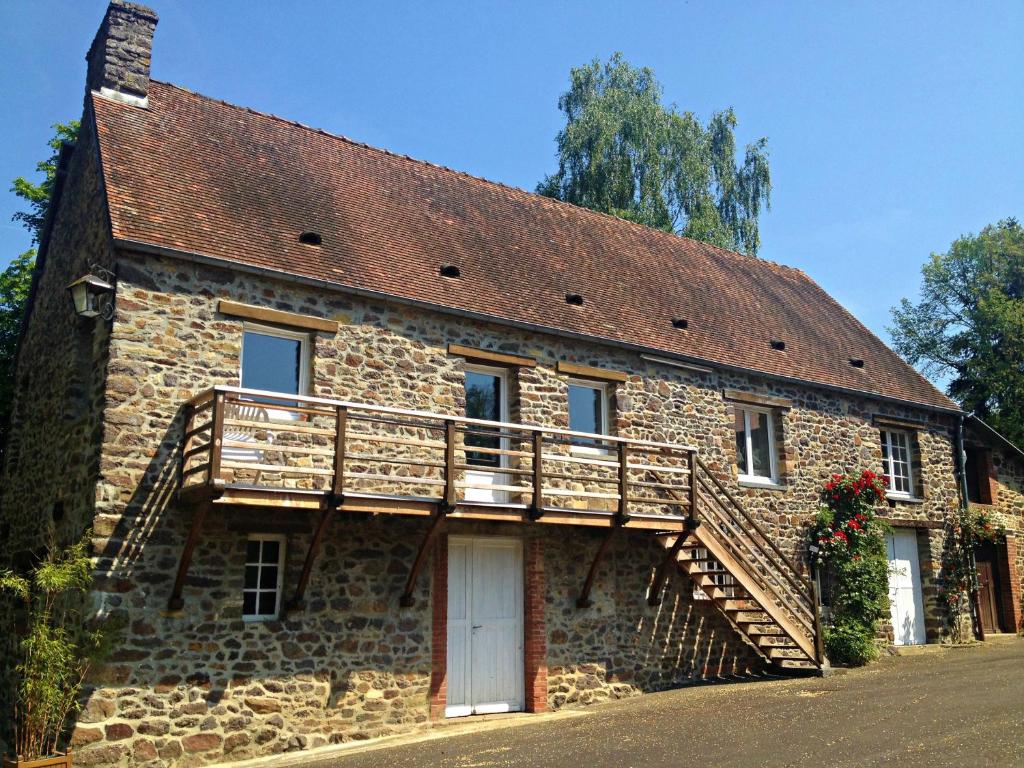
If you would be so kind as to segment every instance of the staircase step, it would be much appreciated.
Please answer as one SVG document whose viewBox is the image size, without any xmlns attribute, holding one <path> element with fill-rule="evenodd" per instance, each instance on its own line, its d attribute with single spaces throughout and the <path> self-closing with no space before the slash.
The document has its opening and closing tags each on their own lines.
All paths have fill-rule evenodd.
<svg viewBox="0 0 1024 768">
<path fill-rule="evenodd" d="M 760 606 L 754 601 L 742 598 L 731 598 L 724 600 L 722 606 L 723 610 L 728 611 L 760 611 Z"/>
<path fill-rule="evenodd" d="M 808 657 L 803 651 L 798 648 L 773 648 L 769 649 L 765 649 L 769 658 L 775 661 L 787 660 L 800 661 L 807 661 Z"/>
<path fill-rule="evenodd" d="M 785 634 L 781 635 L 759 635 L 756 639 L 756 644 L 762 648 L 788 648 L 798 650 L 798 646 Z"/>
<path fill-rule="evenodd" d="M 788 637 L 782 629 L 775 623 L 770 625 L 751 625 L 744 630 L 748 636 L 755 637 Z"/>
<path fill-rule="evenodd" d="M 775 620 L 767 614 L 763 612 L 743 611 L 739 611 L 733 616 L 733 620 L 738 624 L 776 625 Z M 729 613 L 735 613 L 730 610 Z"/>
</svg>

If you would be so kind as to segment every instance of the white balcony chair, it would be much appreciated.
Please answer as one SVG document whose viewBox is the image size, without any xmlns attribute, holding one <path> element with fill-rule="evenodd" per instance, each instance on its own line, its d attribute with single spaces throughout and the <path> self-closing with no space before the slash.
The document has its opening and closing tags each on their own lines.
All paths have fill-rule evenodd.
<svg viewBox="0 0 1024 768">
<path fill-rule="evenodd" d="M 223 442 L 264 443 L 273 443 L 273 435 L 257 427 L 238 425 L 225 425 L 223 433 Z M 227 405 L 225 415 L 228 419 L 249 422 L 269 423 L 270 419 L 267 409 L 255 404 L 234 402 Z M 222 461 L 259 464 L 263 461 L 264 451 L 256 448 L 222 445 L 221 452 Z M 252 484 L 258 484 L 262 473 L 257 471 Z M 260 437 L 257 433 L 263 433 Z"/>
</svg>

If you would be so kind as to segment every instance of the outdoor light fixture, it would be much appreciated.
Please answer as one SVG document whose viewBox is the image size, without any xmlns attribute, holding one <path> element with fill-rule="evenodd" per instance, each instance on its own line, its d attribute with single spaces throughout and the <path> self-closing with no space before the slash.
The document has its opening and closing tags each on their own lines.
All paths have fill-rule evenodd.
<svg viewBox="0 0 1024 768">
<path fill-rule="evenodd" d="M 812 545 L 809 546 L 809 550 L 811 554 L 817 554 L 820 550 L 818 546 L 812 544 Z"/>
<path fill-rule="evenodd" d="M 81 317 L 92 318 L 102 314 L 105 319 L 111 319 L 113 315 L 113 303 L 110 295 L 115 288 L 112 284 L 90 272 L 67 286 L 73 301 L 76 314 Z M 107 270 L 93 265 L 91 269 L 113 279 L 113 274 Z"/>
</svg>

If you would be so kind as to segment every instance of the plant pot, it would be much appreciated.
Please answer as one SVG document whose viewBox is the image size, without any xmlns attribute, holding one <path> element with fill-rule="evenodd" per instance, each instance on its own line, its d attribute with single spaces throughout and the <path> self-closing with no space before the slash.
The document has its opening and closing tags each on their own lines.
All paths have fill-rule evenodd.
<svg viewBox="0 0 1024 768">
<path fill-rule="evenodd" d="M 59 755 L 28 760 L 17 759 L 13 760 L 6 758 L 3 761 L 3 768 L 71 768 L 72 764 L 72 751 L 68 750 L 67 752 Z"/>
</svg>

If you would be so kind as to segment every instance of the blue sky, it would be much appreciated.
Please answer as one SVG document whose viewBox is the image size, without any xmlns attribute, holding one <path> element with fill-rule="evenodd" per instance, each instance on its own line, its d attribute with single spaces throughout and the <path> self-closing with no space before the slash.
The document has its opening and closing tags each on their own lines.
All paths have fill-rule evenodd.
<svg viewBox="0 0 1024 768">
<path fill-rule="evenodd" d="M 530 190 L 555 166 L 554 137 L 562 122 L 556 105 L 572 67 L 620 49 L 633 64 L 651 66 L 664 86 L 666 99 L 704 119 L 728 105 L 737 110 L 740 142 L 768 136 L 774 189 L 771 212 L 762 217 L 762 257 L 804 269 L 884 339 L 891 305 L 917 292 L 920 266 L 930 252 L 945 250 L 953 239 L 1006 216 L 1024 217 L 1024 2 L 958 3 L 624 3 L 620 2 L 492 3 L 197 2 L 153 0 L 160 17 L 154 49 L 153 76 L 205 94 L 283 116 L 360 140 Z M 10 178 L 31 172 L 53 124 L 81 114 L 85 53 L 106 7 L 106 0 L 0 0 L 0 44 L 6 55 L 0 78 L 6 113 L 0 155 L 0 264 L 29 247 L 27 234 L 9 219 L 19 202 L 6 191 Z"/>
</svg>

